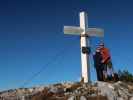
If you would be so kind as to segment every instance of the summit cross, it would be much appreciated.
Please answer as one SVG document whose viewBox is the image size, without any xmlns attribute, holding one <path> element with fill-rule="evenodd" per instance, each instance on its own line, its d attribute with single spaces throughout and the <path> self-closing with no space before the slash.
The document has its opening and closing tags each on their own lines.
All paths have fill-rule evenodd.
<svg viewBox="0 0 133 100">
<path fill-rule="evenodd" d="M 89 58 L 90 52 L 90 37 L 94 37 L 92 36 L 99 37 L 103 37 L 104 35 L 104 30 L 100 28 L 88 28 L 88 22 L 87 13 L 83 12 L 80 12 L 79 17 L 80 15 L 80 27 L 74 26 L 64 26 L 64 34 L 73 35 L 79 35 L 81 38 L 80 39 L 81 55 L 81 62 L 82 72 L 82 76 L 84 83 L 87 83 L 91 81 L 90 78 L 90 62 Z"/>
</svg>

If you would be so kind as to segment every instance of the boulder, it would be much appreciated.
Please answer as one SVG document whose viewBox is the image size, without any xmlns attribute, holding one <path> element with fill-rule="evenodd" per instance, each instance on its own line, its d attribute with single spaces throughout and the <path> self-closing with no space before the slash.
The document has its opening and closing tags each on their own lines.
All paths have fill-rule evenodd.
<svg viewBox="0 0 133 100">
<path fill-rule="evenodd" d="M 87 100 L 85 96 L 81 96 L 80 99 L 81 100 Z"/>
<path fill-rule="evenodd" d="M 132 100 L 133 100 L 133 96 L 129 99 Z"/>
<path fill-rule="evenodd" d="M 75 100 L 75 98 L 76 97 L 72 96 L 67 99 L 69 100 Z"/>
</svg>

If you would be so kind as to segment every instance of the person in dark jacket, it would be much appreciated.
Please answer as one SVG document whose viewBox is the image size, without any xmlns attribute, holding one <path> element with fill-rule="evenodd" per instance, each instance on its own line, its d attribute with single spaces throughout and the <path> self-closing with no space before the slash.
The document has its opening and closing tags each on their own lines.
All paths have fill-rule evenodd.
<svg viewBox="0 0 133 100">
<path fill-rule="evenodd" d="M 97 80 L 99 81 L 103 81 L 103 69 L 102 60 L 102 56 L 100 52 L 100 50 L 101 49 L 97 48 L 95 54 L 93 56 L 94 62 L 94 66 L 96 70 L 97 76 Z"/>
<path fill-rule="evenodd" d="M 112 63 L 111 58 L 111 56 L 108 48 L 105 47 L 103 42 L 102 41 L 99 45 L 100 51 L 102 58 L 103 72 L 104 80 L 108 80 L 111 81 L 113 79 L 114 75 Z"/>
</svg>

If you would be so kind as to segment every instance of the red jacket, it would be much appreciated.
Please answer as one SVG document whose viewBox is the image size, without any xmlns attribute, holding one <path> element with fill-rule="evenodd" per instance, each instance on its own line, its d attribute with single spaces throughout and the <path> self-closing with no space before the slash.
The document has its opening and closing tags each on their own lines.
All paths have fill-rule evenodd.
<svg viewBox="0 0 133 100">
<path fill-rule="evenodd" d="M 102 56 L 102 61 L 103 63 L 107 62 L 110 58 L 111 57 L 108 49 L 104 47 L 103 49 L 102 47 L 100 51 Z"/>
</svg>

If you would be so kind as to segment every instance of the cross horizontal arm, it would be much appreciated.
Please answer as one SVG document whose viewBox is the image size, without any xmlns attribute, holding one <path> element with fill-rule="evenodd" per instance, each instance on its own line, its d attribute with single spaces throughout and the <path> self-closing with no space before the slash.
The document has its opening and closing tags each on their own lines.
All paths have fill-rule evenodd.
<svg viewBox="0 0 133 100">
<path fill-rule="evenodd" d="M 82 31 L 83 33 L 84 30 L 82 28 L 74 26 L 64 26 L 64 34 L 76 35 L 80 35 Z"/>
<path fill-rule="evenodd" d="M 100 28 L 87 28 L 86 32 L 84 33 L 87 34 L 89 36 L 102 37 L 104 37 L 104 30 Z"/>
</svg>

